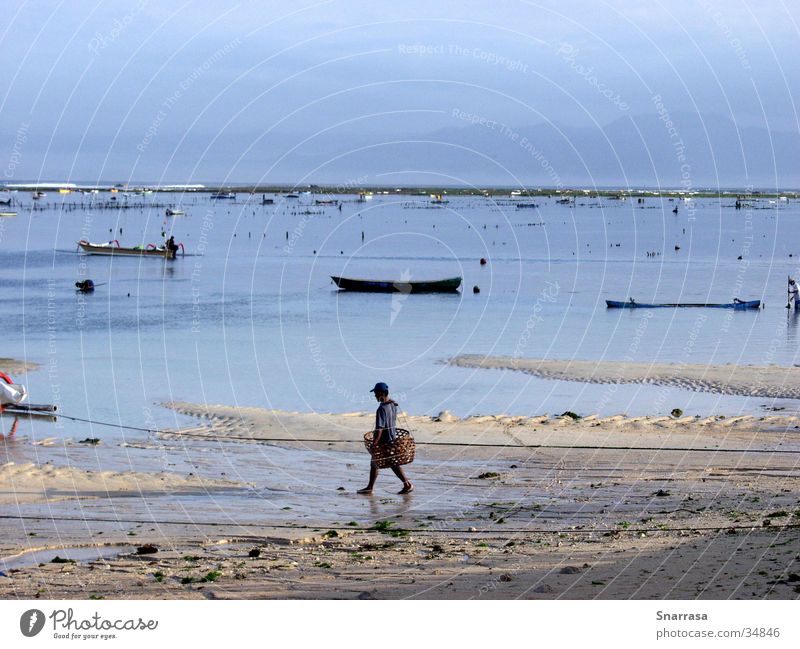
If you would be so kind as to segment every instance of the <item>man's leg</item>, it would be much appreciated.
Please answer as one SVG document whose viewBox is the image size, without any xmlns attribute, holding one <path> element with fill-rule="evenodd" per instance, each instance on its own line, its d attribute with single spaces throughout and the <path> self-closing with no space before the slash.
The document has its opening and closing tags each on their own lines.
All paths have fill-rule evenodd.
<svg viewBox="0 0 800 649">
<path fill-rule="evenodd" d="M 369 482 L 366 488 L 361 489 L 356 493 L 363 494 L 371 494 L 373 490 L 379 471 L 376 465 L 371 461 L 370 469 L 370 473 Z"/>
<path fill-rule="evenodd" d="M 414 488 L 412 483 L 406 476 L 404 472 L 400 466 L 396 466 L 391 468 L 395 474 L 403 483 L 403 489 L 399 493 L 403 494 L 406 493 L 410 493 Z"/>
</svg>

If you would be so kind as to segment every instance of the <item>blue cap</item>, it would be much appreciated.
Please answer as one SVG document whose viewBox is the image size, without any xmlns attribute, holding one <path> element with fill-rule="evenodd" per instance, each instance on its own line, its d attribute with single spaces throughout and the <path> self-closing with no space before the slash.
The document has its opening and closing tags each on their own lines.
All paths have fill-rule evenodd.
<svg viewBox="0 0 800 649">
<path fill-rule="evenodd" d="M 384 393 L 389 394 L 389 388 L 387 384 L 383 382 L 379 382 L 375 384 L 374 388 L 369 391 L 372 392 L 379 393 Z"/>
</svg>

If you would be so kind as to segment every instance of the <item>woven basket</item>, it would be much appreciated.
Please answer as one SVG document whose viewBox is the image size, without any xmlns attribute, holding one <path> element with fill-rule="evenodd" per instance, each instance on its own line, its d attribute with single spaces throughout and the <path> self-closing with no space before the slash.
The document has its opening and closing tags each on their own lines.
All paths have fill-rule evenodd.
<svg viewBox="0 0 800 649">
<path fill-rule="evenodd" d="M 415 442 L 410 432 L 404 429 L 396 428 L 396 436 L 394 442 L 387 444 L 382 444 L 372 449 L 373 431 L 368 432 L 364 436 L 364 443 L 367 451 L 371 453 L 373 461 L 378 468 L 387 468 L 399 466 L 411 463 L 415 457 Z"/>
</svg>

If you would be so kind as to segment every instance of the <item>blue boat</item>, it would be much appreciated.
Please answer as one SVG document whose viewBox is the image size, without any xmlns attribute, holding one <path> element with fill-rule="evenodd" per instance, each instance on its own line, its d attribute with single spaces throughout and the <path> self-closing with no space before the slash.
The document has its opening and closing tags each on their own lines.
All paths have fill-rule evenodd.
<svg viewBox="0 0 800 649">
<path fill-rule="evenodd" d="M 761 307 L 761 300 L 744 301 L 736 299 L 731 303 L 721 303 L 717 304 L 701 303 L 663 303 L 659 304 L 639 303 L 631 299 L 628 301 L 618 301 L 606 300 L 607 308 L 620 308 L 624 309 L 641 308 L 720 308 L 740 310 L 757 309 Z"/>
</svg>

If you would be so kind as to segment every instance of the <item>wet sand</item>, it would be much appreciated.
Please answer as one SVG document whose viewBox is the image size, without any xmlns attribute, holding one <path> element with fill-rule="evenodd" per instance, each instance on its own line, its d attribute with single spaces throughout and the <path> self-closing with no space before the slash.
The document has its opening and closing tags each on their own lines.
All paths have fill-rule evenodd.
<svg viewBox="0 0 800 649">
<path fill-rule="evenodd" d="M 2 443 L 3 462 L 16 462 L 0 471 L 0 499 L 4 503 L 0 526 L 0 598 L 361 598 L 800 598 L 800 495 L 796 486 L 800 456 L 800 421 L 793 417 L 665 418 L 474 417 L 462 420 L 450 416 L 405 418 L 419 441 L 417 460 L 407 469 L 417 488 L 409 497 L 395 494 L 401 485 L 389 471 L 382 472 L 373 497 L 355 495 L 366 479 L 368 458 L 358 438 L 372 424 L 370 413 L 308 414 L 182 402 L 171 407 L 197 418 L 198 426 L 88 447 L 70 439 L 32 440 L 24 436 Z M 67 556 L 72 548 L 76 563 L 51 563 L 52 555 Z M 159 551 L 137 556 L 133 547 L 153 543 Z M 426 443 L 480 443 L 492 446 L 434 446 Z M 25 474 L 17 491 L 7 476 Z M 292 441 L 258 441 L 278 437 Z"/>
<path fill-rule="evenodd" d="M 448 364 L 459 367 L 517 371 L 546 379 L 604 384 L 623 383 L 644 384 L 675 387 L 695 391 L 730 395 L 778 398 L 800 399 L 800 367 L 729 365 L 699 365 L 660 363 L 638 363 L 618 361 L 556 360 L 532 359 L 503 356 L 470 355 L 458 356 L 448 360 Z"/>
<path fill-rule="evenodd" d="M 11 375 L 31 371 L 38 369 L 38 364 L 18 360 L 9 358 L 0 357 L 0 371 L 4 372 Z"/>
</svg>

